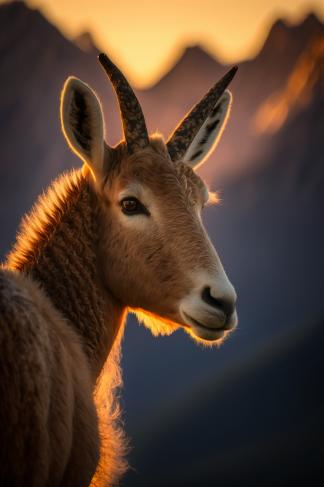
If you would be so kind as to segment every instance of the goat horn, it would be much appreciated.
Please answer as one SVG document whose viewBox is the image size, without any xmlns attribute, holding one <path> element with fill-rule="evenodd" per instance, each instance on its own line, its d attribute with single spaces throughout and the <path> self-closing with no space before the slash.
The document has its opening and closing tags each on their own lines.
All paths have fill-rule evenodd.
<svg viewBox="0 0 324 487">
<path fill-rule="evenodd" d="M 122 119 L 124 134 L 126 141 L 128 151 L 130 154 L 141 148 L 143 148 L 148 145 L 149 141 L 148 134 L 144 117 L 140 104 L 134 92 L 125 77 L 115 64 L 108 58 L 106 54 L 100 53 L 98 58 L 113 86 L 117 95 Z"/>
<path fill-rule="evenodd" d="M 216 83 L 201 100 L 193 107 L 176 128 L 167 141 L 167 146 L 170 157 L 174 161 L 181 159 L 186 152 L 190 144 L 223 93 L 233 78 L 238 68 L 235 66 L 228 71 L 223 78 Z"/>
</svg>

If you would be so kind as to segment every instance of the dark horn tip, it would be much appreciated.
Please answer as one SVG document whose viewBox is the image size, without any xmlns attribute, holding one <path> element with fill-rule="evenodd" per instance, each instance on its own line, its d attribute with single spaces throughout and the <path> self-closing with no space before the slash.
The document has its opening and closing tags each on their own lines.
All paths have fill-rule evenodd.
<svg viewBox="0 0 324 487">
<path fill-rule="evenodd" d="M 236 65 L 234 66 L 229 70 L 225 76 L 225 77 L 231 81 L 234 77 L 236 73 L 238 70 L 238 66 Z"/>
<path fill-rule="evenodd" d="M 116 68 L 116 67 L 109 57 L 104 53 L 100 53 L 98 56 L 98 59 L 102 66 L 105 67 Z"/>
<path fill-rule="evenodd" d="M 111 62 L 108 57 L 105 53 L 101 53 L 98 55 L 98 59 L 101 64 L 104 64 L 111 63 Z"/>
</svg>

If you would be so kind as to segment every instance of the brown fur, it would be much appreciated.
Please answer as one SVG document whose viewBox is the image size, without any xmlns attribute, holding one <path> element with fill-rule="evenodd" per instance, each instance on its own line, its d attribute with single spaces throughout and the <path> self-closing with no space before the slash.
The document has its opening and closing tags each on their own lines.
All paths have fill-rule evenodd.
<svg viewBox="0 0 324 487">
<path fill-rule="evenodd" d="M 86 163 L 83 169 L 63 176 L 51 187 L 24 222 L 16 244 L 0 274 L 0 394 L 0 440 L 3 447 L 0 457 L 0 484 L 18 486 L 87 486 L 91 482 L 96 487 L 114 484 L 126 468 L 124 457 L 126 445 L 118 420 L 119 410 L 115 392 L 120 383 L 119 354 L 124 322 L 127 311 L 135 311 L 155 333 L 170 333 L 181 326 L 195 336 L 180 311 L 179 304 L 193 290 L 201 300 L 201 289 L 193 277 L 203 271 L 226 286 L 229 297 L 234 297 L 218 258 L 201 223 L 200 212 L 206 200 L 206 187 L 190 167 L 181 162 L 172 163 L 162 138 L 158 136 L 151 137 L 149 145 L 129 155 L 124 142 L 112 150 L 102 142 L 102 126 L 96 118 L 100 112 L 99 102 L 90 96 L 88 88 L 77 81 L 69 80 L 61 111 L 67 127 L 64 133 L 72 147 Z M 126 191 L 138 191 L 151 216 L 128 217 L 121 210 L 121 195 Z M 69 111 L 70 89 L 82 98 L 82 114 Z M 216 329 L 224 324 L 217 312 L 211 340 L 222 338 L 230 328 Z M 73 117 L 83 116 L 82 134 L 75 133 L 75 119 L 70 120 L 71 113 Z M 214 308 L 209 306 L 209 316 L 214 320 Z M 85 149 L 84 140 L 89 140 L 90 151 Z"/>
<path fill-rule="evenodd" d="M 115 340 L 122 327 L 124 311 L 114 298 L 108 298 L 98 276 L 99 265 L 97 252 L 99 208 L 95 195 L 83 174 L 79 171 L 67 175 L 57 181 L 25 220 L 16 245 L 0 275 L 1 396 L 5 399 L 0 401 L 1 443 L 7 445 L 0 457 L 0 485 L 88 485 L 97 467 L 100 447 L 102 461 L 94 485 L 113 484 L 125 469 L 123 454 L 125 447 L 122 431 L 118 428 L 118 406 L 114 401 L 113 390 L 120 384 L 119 361 L 119 340 Z M 101 446 L 98 438 L 97 415 L 92 398 L 94 390 L 100 417 Z M 109 372 L 96 381 L 114 341 L 114 349 L 104 369 Z"/>
<path fill-rule="evenodd" d="M 118 406 L 114 403 L 113 386 L 120 383 L 118 364 L 119 345 L 126 306 L 146 309 L 153 331 L 171 332 L 178 326 L 173 316 L 173 303 L 185 293 L 190 284 L 183 281 L 184 272 L 174 254 L 174 248 L 151 240 L 146 249 L 141 241 L 142 250 L 138 252 L 137 243 L 116 231 L 112 206 L 116 184 L 122 186 L 135 179 L 149 188 L 158 198 L 158 205 L 172 193 L 173 197 L 170 208 L 164 201 L 166 221 L 170 219 L 172 211 L 177 221 L 183 221 L 182 239 L 188 233 L 193 205 L 200 203 L 203 184 L 189 167 L 165 162 L 165 147 L 162 140 L 155 136 L 145 152 L 126 158 L 121 146 L 118 160 L 114 160 L 99 199 L 89 182 L 90 173 L 86 170 L 71 173 L 59 178 L 25 219 L 15 247 L 8 257 L 5 268 L 1 272 L 1 294 L 0 331 L 2 335 L 2 363 L 8 378 L 5 383 L 7 402 L 0 406 L 3 424 L 9 423 L 9 429 L 1 433 L 7 444 L 6 455 L 0 463 L 1 474 L 6 481 L 14 470 L 17 478 L 10 478 L 14 486 L 28 481 L 30 485 L 58 485 L 61 481 L 65 485 L 87 485 L 96 468 L 99 446 L 96 415 L 91 396 L 109 351 L 115 342 L 114 349 L 97 384 L 95 400 L 101 423 L 101 462 L 92 485 L 112 484 L 125 468 L 123 457 L 125 446 L 123 435 L 115 421 L 118 417 Z M 129 272 L 129 266 L 140 257 L 134 269 L 149 267 L 153 275 L 142 276 L 143 282 L 140 294 L 136 293 L 138 275 Z M 26 427 L 32 420 L 41 430 L 33 429 L 31 440 L 24 430 L 15 428 L 10 422 L 11 413 Z M 33 468 L 26 460 L 26 451 L 37 451 L 41 448 L 43 457 Z M 28 403 L 24 402 L 24 390 L 20 402 L 13 401 L 15 392 L 10 386 L 32 390 Z M 154 278 L 160 285 L 163 295 L 144 288 L 144 284 Z M 10 379 L 22 364 L 26 376 L 10 384 Z M 17 336 L 26 341 L 23 351 L 17 350 Z M 41 418 L 29 416 L 37 407 Z M 57 439 L 51 443 L 48 425 Z M 124 283 L 120 276 L 124 273 L 129 274 Z M 116 278 L 122 286 L 111 284 Z M 198 229 L 192 228 L 198 237 Z M 52 413 L 51 407 L 59 408 Z"/>
<path fill-rule="evenodd" d="M 192 285 L 188 271 L 206 267 L 212 269 L 215 265 L 215 259 L 210 242 L 200 220 L 197 216 L 204 202 L 203 196 L 205 185 L 189 166 L 182 163 L 174 164 L 166 155 L 166 149 L 162 138 L 157 135 L 151 138 L 150 146 L 130 156 L 122 154 L 122 164 L 115 163 L 109 171 L 101 192 L 105 208 L 105 231 L 101 243 L 105 257 L 112 264 L 104 268 L 105 279 L 110 289 L 114 289 L 114 295 L 130 309 L 141 315 L 146 314 L 145 323 L 155 332 L 169 334 L 179 327 L 179 316 L 176 307 L 179 300 L 191 289 Z M 132 181 L 138 181 L 142 186 L 150 189 L 152 202 L 159 211 L 159 220 L 152 222 L 148 237 L 142 240 L 135 229 L 128 233 L 119 222 L 118 194 L 123 187 L 127 187 Z M 127 277 L 120 280 L 120 275 Z M 137 285 L 140 277 L 141 286 Z M 182 321 L 180 326 L 186 326 Z"/>
</svg>

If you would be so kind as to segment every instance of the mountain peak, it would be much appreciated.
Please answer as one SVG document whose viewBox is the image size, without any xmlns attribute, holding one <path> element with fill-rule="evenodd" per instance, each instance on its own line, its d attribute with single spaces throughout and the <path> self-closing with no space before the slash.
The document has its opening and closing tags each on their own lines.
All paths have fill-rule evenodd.
<svg viewBox="0 0 324 487">
<path fill-rule="evenodd" d="M 12 18 L 15 18 L 25 16 L 30 16 L 32 15 L 37 16 L 41 16 L 40 12 L 36 9 L 31 8 L 23 1 L 13 0 L 15 1 L 8 1 L 0 5 L 0 15 L 12 16 Z"/>
<path fill-rule="evenodd" d="M 215 64 L 218 64 L 217 60 L 210 54 L 199 44 L 193 44 L 185 47 L 171 70 L 172 71 L 175 69 L 184 69 L 186 70 L 190 68 L 199 66 L 199 69 L 212 68 L 212 70 L 215 66 Z"/>
<path fill-rule="evenodd" d="M 297 49 L 297 45 L 305 45 L 310 37 L 319 34 L 324 34 L 324 25 L 314 13 L 309 13 L 302 21 L 296 24 L 292 24 L 282 19 L 276 21 L 271 28 L 263 46 L 260 52 L 267 52 L 280 51 L 282 54 L 287 45 L 290 49 L 296 47 Z"/>
<path fill-rule="evenodd" d="M 175 90 L 173 83 L 177 84 L 186 83 L 189 75 L 193 81 L 194 78 L 196 84 L 204 81 L 208 84 L 209 81 L 207 73 L 211 73 L 211 76 L 214 80 L 215 72 L 221 67 L 220 63 L 199 44 L 193 44 L 185 47 L 181 50 L 176 60 L 169 70 L 154 86 L 153 89 L 155 91 L 163 86 L 165 89 L 167 85 L 169 92 Z"/>
<path fill-rule="evenodd" d="M 319 19 L 314 12 L 309 12 L 299 23 L 292 23 L 287 20 L 281 18 L 274 22 L 270 30 L 269 34 L 278 32 L 283 30 L 288 31 L 296 31 L 305 32 L 312 32 L 317 29 L 323 31 L 324 27 L 323 23 Z"/>
<path fill-rule="evenodd" d="M 213 59 L 211 55 L 207 53 L 207 51 L 199 44 L 192 44 L 192 45 L 185 46 L 187 47 L 183 50 L 182 58 L 191 57 L 189 58 L 198 57 L 203 57 L 206 59 Z"/>
<path fill-rule="evenodd" d="M 1 9 L 9 9 L 18 11 L 19 9 L 22 10 L 29 11 L 30 9 L 26 4 L 24 0 L 11 0 L 13 1 L 8 1 L 4 2 L 1 6 Z"/>
<path fill-rule="evenodd" d="M 19 1 L 15 0 L 4 3 L 0 5 L 0 23 L 1 27 L 0 34 L 0 44 L 3 49 L 5 45 L 9 47 L 13 39 L 21 39 L 22 34 L 25 40 L 30 36 L 40 41 L 40 37 L 42 35 L 46 46 L 49 35 L 53 35 L 63 37 L 61 33 L 57 27 L 48 21 L 46 17 L 37 9 L 29 7 L 24 1 Z"/>
<path fill-rule="evenodd" d="M 322 30 L 324 29 L 323 23 L 322 23 L 314 12 L 312 12 L 310 13 L 304 17 L 303 21 L 299 24 L 299 26 L 303 26 L 305 28 L 313 30 L 318 28 Z"/>
<path fill-rule="evenodd" d="M 97 46 L 91 33 L 87 31 L 85 31 L 79 35 L 74 39 L 74 43 L 83 51 L 87 53 L 94 54 L 98 54 L 99 50 Z"/>
</svg>

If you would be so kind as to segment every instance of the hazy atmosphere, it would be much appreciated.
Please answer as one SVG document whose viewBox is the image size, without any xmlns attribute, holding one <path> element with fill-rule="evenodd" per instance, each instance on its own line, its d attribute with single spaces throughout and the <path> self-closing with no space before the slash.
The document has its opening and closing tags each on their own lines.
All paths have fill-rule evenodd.
<svg viewBox="0 0 324 487">
<path fill-rule="evenodd" d="M 68 36 L 72 39 L 85 31 L 90 32 L 99 48 L 110 52 L 111 56 L 119 62 L 121 67 L 126 70 L 131 80 L 141 87 L 152 84 L 166 71 L 185 46 L 199 43 L 223 63 L 235 63 L 255 56 L 265 39 L 272 24 L 278 17 L 293 23 L 299 22 L 311 10 L 324 20 L 324 0 L 246 0 L 242 2 L 235 0 L 222 1 L 216 0 L 176 0 L 155 1 L 149 0 L 115 2 L 111 0 L 26 0 L 28 5 L 38 8 Z"/>
<path fill-rule="evenodd" d="M 197 172 L 220 197 L 220 204 L 206 207 L 202 217 L 208 233 L 237 292 L 238 327 L 220 347 L 208 348 L 193 342 L 182 329 L 170 336 L 155 337 L 131 315 L 128 319 L 122 346 L 123 387 L 120 394 L 124 427 L 130 439 L 129 470 L 120 483 L 121 487 L 208 487 L 254 487 L 302 485 L 313 486 L 323 474 L 323 431 L 324 261 L 324 1 L 290 0 L 221 1 L 206 0 L 126 1 L 98 0 L 27 0 L 23 2 L 0 2 L 0 227 L 0 257 L 4 260 L 15 240 L 20 220 L 37 198 L 60 173 L 82 166 L 80 160 L 68 147 L 63 137 L 59 117 L 59 99 L 65 79 L 72 74 L 92 86 L 103 104 L 107 143 L 114 145 L 123 137 L 116 97 L 96 58 L 103 49 L 134 83 L 150 134 L 158 130 L 166 139 L 183 116 L 235 62 L 239 71 L 230 86 L 233 97 L 232 113 L 218 147 Z"/>
</svg>

